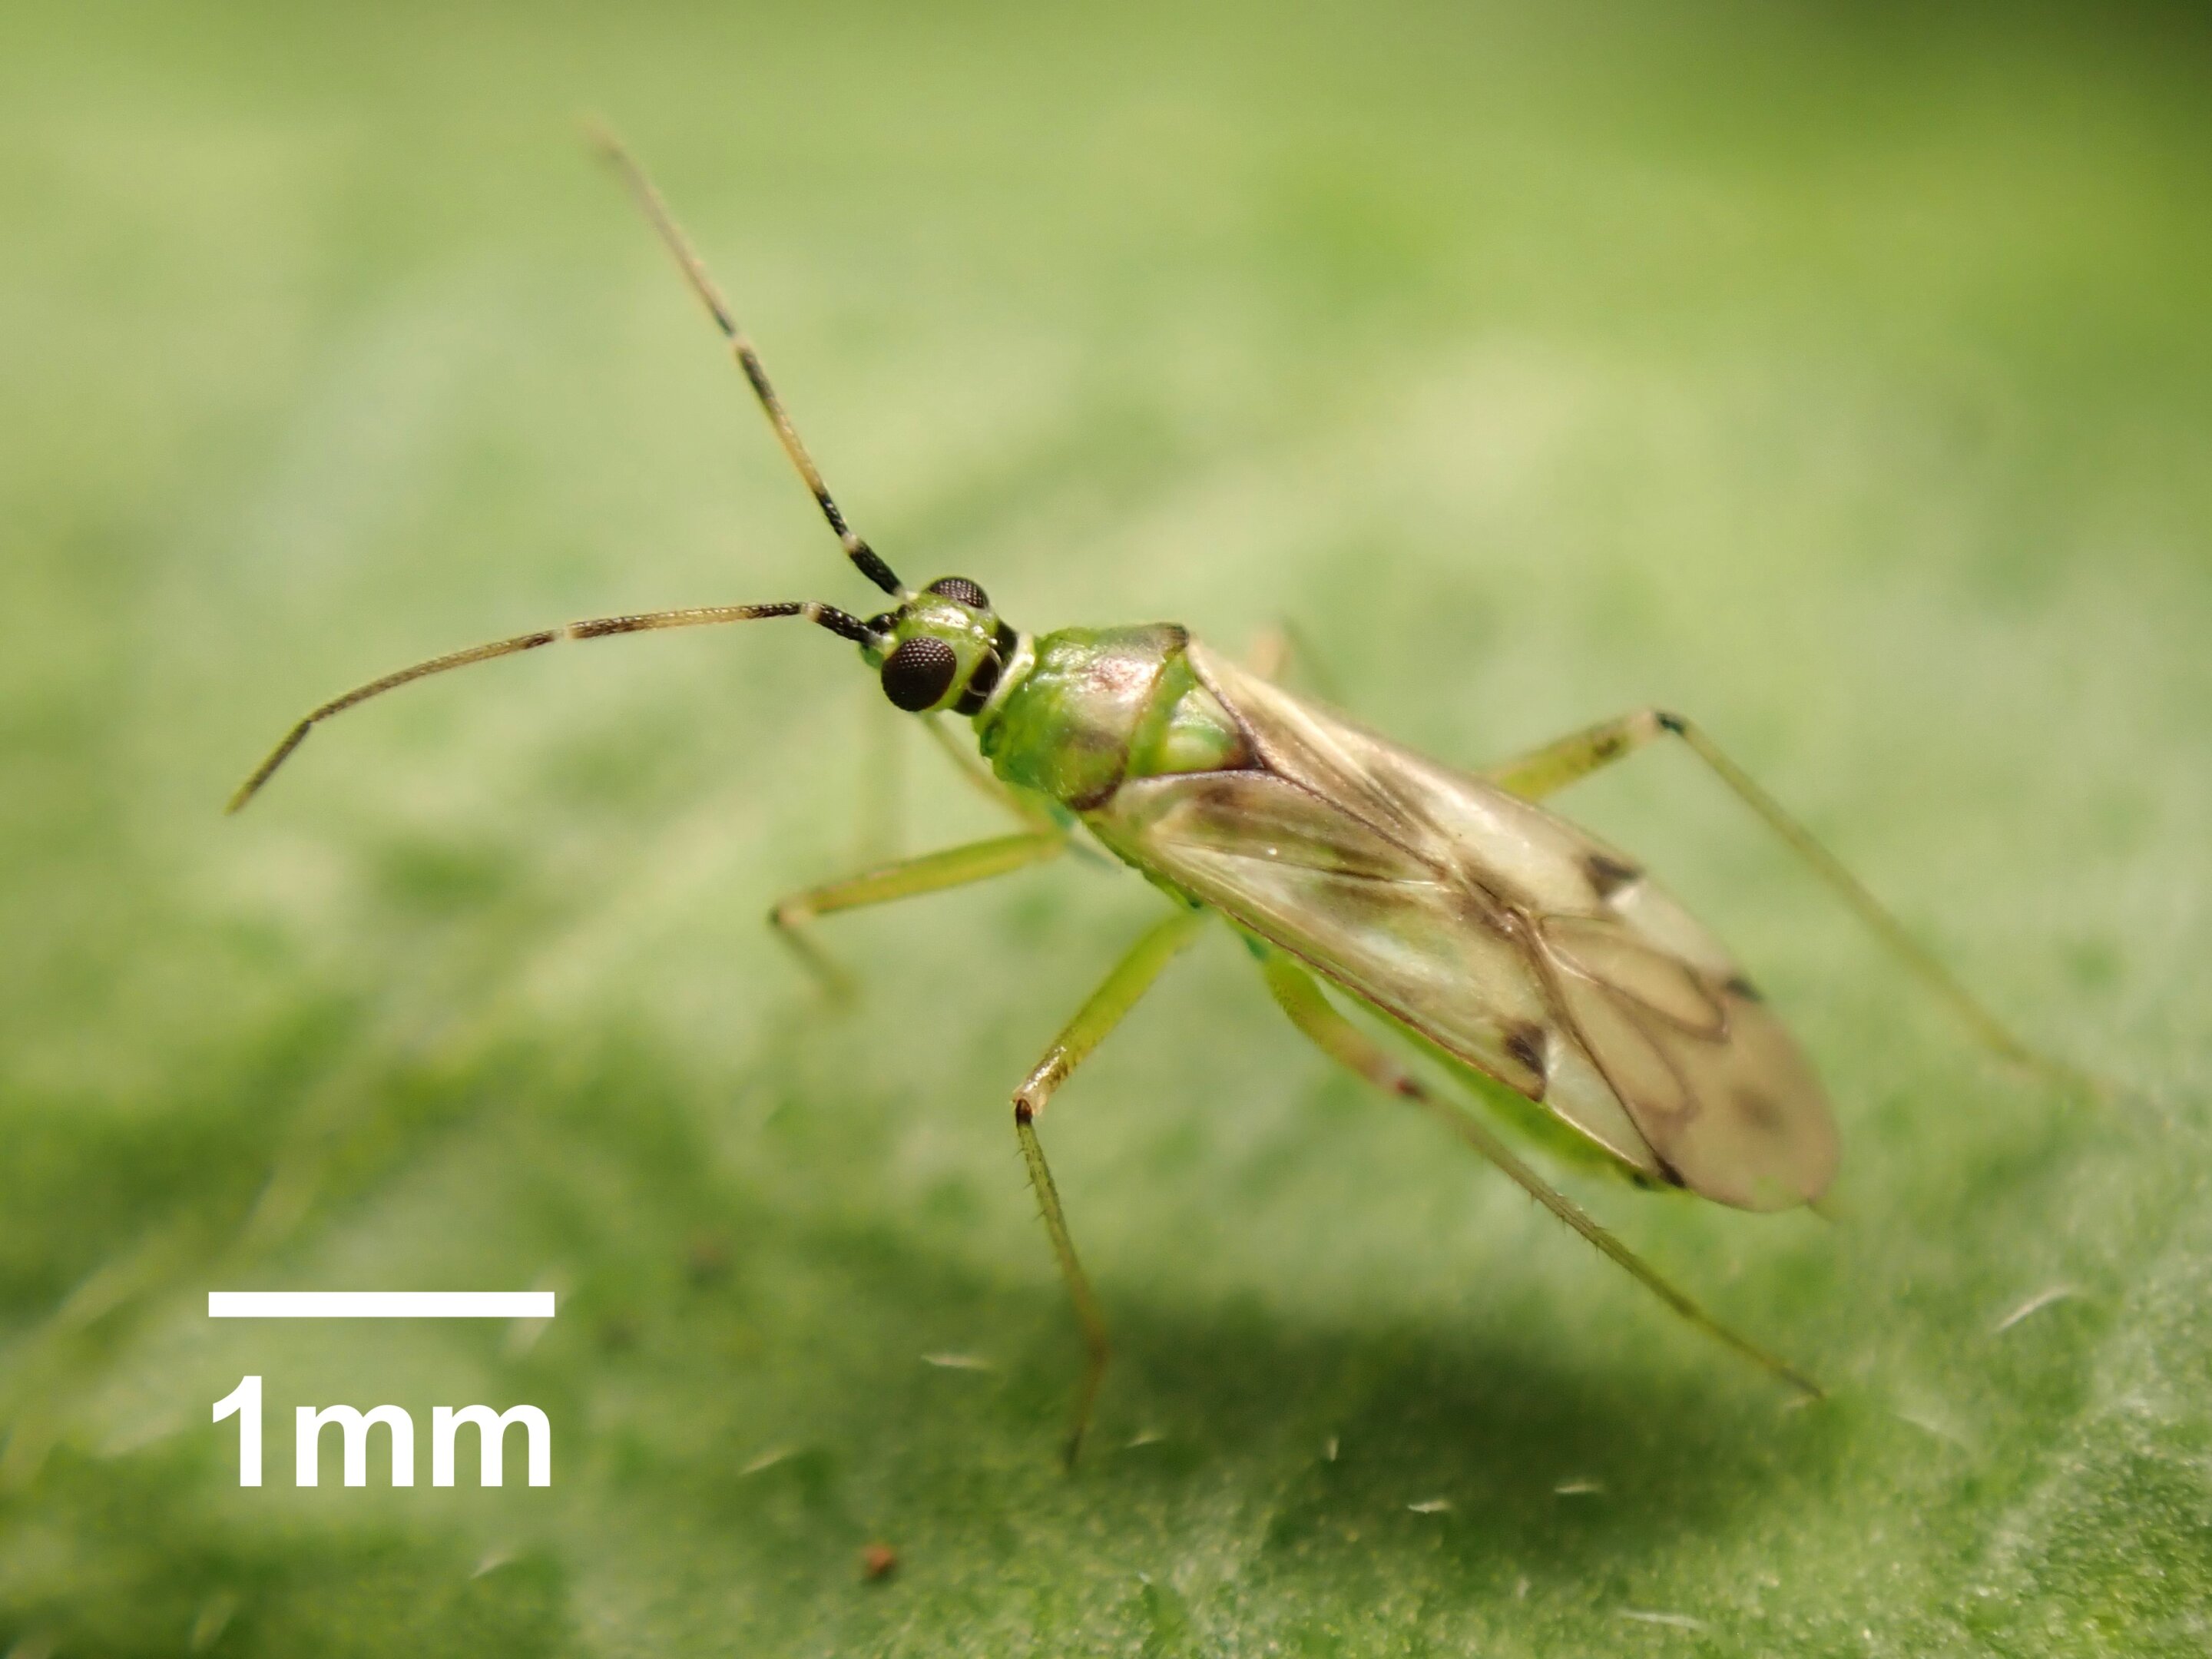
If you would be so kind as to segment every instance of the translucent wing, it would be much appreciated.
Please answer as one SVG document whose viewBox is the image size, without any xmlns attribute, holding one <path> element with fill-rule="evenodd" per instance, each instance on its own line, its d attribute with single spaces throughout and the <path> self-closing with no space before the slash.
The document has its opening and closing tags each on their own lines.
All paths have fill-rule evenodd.
<svg viewBox="0 0 2212 1659">
<path fill-rule="evenodd" d="M 1103 839 L 1480 1069 L 1553 1110 L 1626 1162 L 1656 1179 L 1665 1178 L 1658 1158 L 1584 1052 L 1562 1029 L 1535 963 L 1482 893 L 1456 882 L 1303 787 L 1262 770 L 1160 776 L 1126 783 L 1088 819 Z"/>
<path fill-rule="evenodd" d="M 1224 913 L 1553 1113 L 1632 1167 L 1741 1208 L 1779 1209 L 1817 1197 L 1833 1176 L 1838 1148 L 1822 1091 L 1784 1027 L 1759 1001 L 1724 950 L 1682 908 L 1612 848 L 1539 807 L 1389 743 L 1240 670 L 1193 643 L 1193 668 L 1244 729 L 1262 763 L 1254 770 L 1150 778 L 1127 783 L 1091 817 L 1101 834 Z"/>
<path fill-rule="evenodd" d="M 1717 1200 L 1747 1209 L 1780 1209 L 1817 1198 L 1832 1178 L 1839 1153 L 1822 1089 L 1786 1029 L 1735 971 L 1719 975 L 1656 946 L 1629 913 L 1607 916 L 1545 916 L 1538 924 L 1539 939 L 1561 1005 L 1582 1049 L 1590 1056 L 1651 1146 L 1685 1185 Z M 1640 909 L 1662 902 L 1688 921 L 1671 902 L 1647 890 Z"/>
</svg>

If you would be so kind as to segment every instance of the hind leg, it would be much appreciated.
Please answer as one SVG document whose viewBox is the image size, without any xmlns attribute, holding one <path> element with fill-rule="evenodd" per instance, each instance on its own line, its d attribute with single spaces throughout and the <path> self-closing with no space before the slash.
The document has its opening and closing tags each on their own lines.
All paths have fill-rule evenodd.
<svg viewBox="0 0 2212 1659">
<path fill-rule="evenodd" d="M 1422 1107 L 1490 1161 L 1551 1212 L 1629 1273 L 1684 1319 L 1811 1398 L 1821 1398 L 1820 1387 L 1805 1375 L 1717 1321 L 1541 1177 L 1473 1114 L 1443 1100 L 1394 1060 L 1383 1049 L 1336 1009 L 1309 973 L 1282 952 L 1267 950 L 1261 961 L 1269 989 L 1294 1024 L 1328 1055 L 1379 1088 Z"/>
<path fill-rule="evenodd" d="M 1899 962 L 1984 1044 L 2000 1057 L 2048 1079 L 2102 1097 L 2109 1090 L 2094 1078 L 2032 1049 L 1972 994 L 1937 958 L 1915 939 L 1867 887 L 1694 723 L 1683 715 L 1646 708 L 1586 728 L 1480 773 L 1486 780 L 1528 800 L 1541 799 L 1668 736 L 1678 738 L 1830 888 Z"/>
</svg>

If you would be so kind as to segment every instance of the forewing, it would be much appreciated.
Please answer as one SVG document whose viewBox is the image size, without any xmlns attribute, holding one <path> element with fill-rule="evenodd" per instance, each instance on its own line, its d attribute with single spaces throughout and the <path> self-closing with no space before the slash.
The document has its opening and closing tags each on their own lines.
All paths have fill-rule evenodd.
<svg viewBox="0 0 2212 1659">
<path fill-rule="evenodd" d="M 1194 671 L 1240 723 L 1268 770 L 1304 787 L 1432 866 L 1526 910 L 1581 909 L 1594 901 L 1587 857 L 1601 848 L 1582 832 L 1528 802 L 1438 763 L 1255 677 L 1193 641 L 1188 653 Z"/>
<path fill-rule="evenodd" d="M 1310 789 L 1266 772 L 1255 770 L 1154 777 L 1127 783 L 1087 819 L 1104 841 L 1519 1092 L 1546 1104 L 1638 1170 L 1663 1179 L 1662 1164 L 1609 1086 L 1556 1015 L 1527 948 L 1503 929 L 1485 895 L 1443 873 Z"/>
<path fill-rule="evenodd" d="M 1785 1027 L 1759 1000 L 1724 948 L 1681 907 L 1619 852 L 1540 807 L 1407 750 L 1253 676 L 1193 642 L 1192 665 L 1242 726 L 1270 774 L 1328 804 L 1375 841 L 1393 848 L 1436 889 L 1425 927 L 1390 929 L 1400 946 L 1437 951 L 1432 971 L 1417 971 L 1398 954 L 1378 957 L 1362 932 L 1338 942 L 1367 952 L 1370 979 L 1419 983 L 1424 993 L 1414 1012 L 1316 956 L 1316 964 L 1520 1090 L 1637 1165 L 1727 1204 L 1755 1210 L 1784 1207 L 1816 1198 L 1833 1176 L 1839 1150 L 1824 1093 Z M 1520 976 L 1501 970 L 1450 992 L 1455 951 L 1434 937 L 1479 927 L 1491 949 L 1521 954 Z M 1515 1051 L 1543 1033 L 1541 1064 L 1514 1073 L 1462 1047 L 1452 1033 L 1471 1029 L 1504 1031 Z M 1518 1000 L 1486 1010 L 1492 988 L 1510 982 L 1525 991 Z M 1502 931 L 1496 919 L 1510 912 L 1524 925 Z"/>
<path fill-rule="evenodd" d="M 1739 974 L 1714 975 L 1657 946 L 1624 916 L 1552 916 L 1543 917 L 1537 929 L 1558 998 L 1578 1039 L 1674 1179 L 1706 1196 L 1747 1210 L 1784 1209 L 1817 1198 L 1832 1178 L 1840 1152 L 1823 1092 L 1790 1034 Z"/>
</svg>

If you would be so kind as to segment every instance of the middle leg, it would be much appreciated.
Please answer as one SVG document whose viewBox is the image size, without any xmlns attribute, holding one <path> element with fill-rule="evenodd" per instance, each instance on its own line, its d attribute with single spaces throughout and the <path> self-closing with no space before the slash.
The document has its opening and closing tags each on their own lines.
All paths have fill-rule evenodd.
<svg viewBox="0 0 2212 1659">
<path fill-rule="evenodd" d="M 940 715 L 923 716 L 923 729 L 969 787 L 1033 830 L 1048 832 L 1063 827 L 1042 797 L 1018 791 L 1000 781 L 948 731 Z"/>
<path fill-rule="evenodd" d="M 1036 1115 L 1078 1066 L 1131 1010 L 1168 964 L 1194 939 L 1207 912 L 1179 904 L 1174 913 L 1147 931 L 1109 973 L 1060 1033 L 1012 1097 L 1015 1127 L 1024 1160 L 1060 1268 L 1085 1337 L 1088 1356 L 1063 1456 L 1070 1469 L 1076 1462 L 1109 1356 L 1108 1333 L 1096 1297 L 1074 1249 L 1060 1200 L 1033 1123 Z"/>
<path fill-rule="evenodd" d="M 1288 670 L 1297 668 L 1316 693 L 1331 704 L 1343 701 L 1337 681 L 1303 629 L 1285 617 L 1259 631 L 1244 654 L 1245 667 L 1262 679 L 1281 684 Z"/>
</svg>

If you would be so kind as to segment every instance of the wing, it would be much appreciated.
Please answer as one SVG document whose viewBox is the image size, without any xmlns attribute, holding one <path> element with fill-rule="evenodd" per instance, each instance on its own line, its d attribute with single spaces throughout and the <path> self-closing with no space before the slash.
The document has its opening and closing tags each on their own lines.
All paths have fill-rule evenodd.
<svg viewBox="0 0 2212 1659">
<path fill-rule="evenodd" d="M 1614 849 L 1535 805 L 1407 750 L 1249 674 L 1193 643 L 1193 668 L 1243 728 L 1262 764 L 1254 770 L 1136 780 L 1092 815 L 1100 831 L 1209 903 L 1550 1111 L 1632 1167 L 1740 1208 L 1780 1209 L 1817 1197 L 1832 1177 L 1839 1152 L 1824 1095 L 1792 1039 L 1711 933 Z"/>
<path fill-rule="evenodd" d="M 1542 1103 L 1613 1155 L 1656 1181 L 1666 1170 L 1612 1089 L 1553 1012 L 1538 964 L 1482 893 L 1455 882 L 1302 786 L 1262 770 L 1158 776 L 1127 782 L 1086 820 L 1109 845 L 1192 894 L 1521 1094 Z"/>
</svg>

